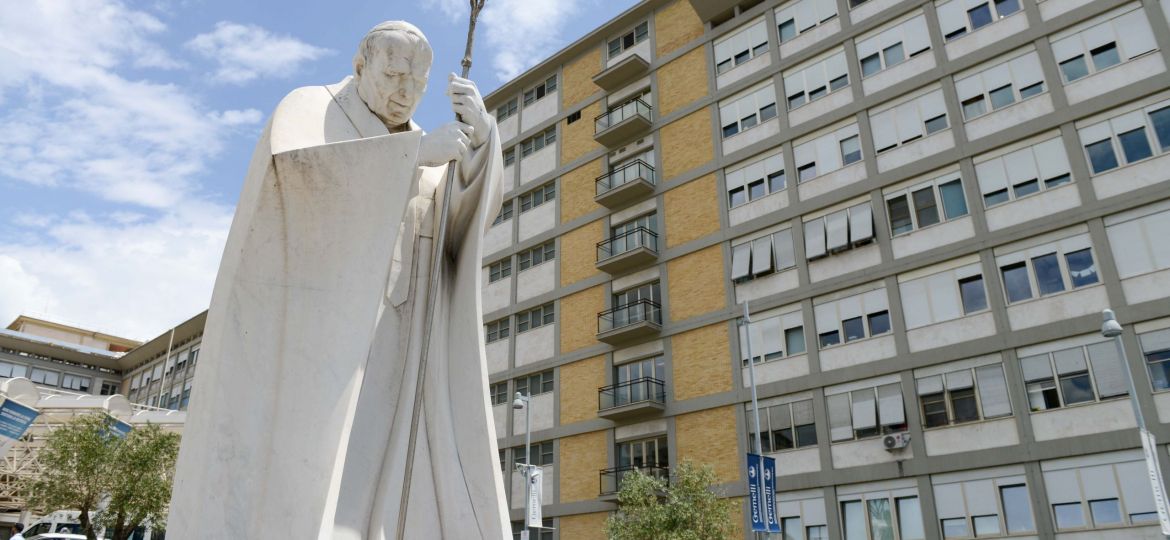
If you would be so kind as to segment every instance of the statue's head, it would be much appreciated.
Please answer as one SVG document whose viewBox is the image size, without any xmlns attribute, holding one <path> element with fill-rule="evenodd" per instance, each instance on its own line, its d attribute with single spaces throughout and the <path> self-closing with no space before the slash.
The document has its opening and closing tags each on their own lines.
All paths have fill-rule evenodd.
<svg viewBox="0 0 1170 540">
<path fill-rule="evenodd" d="M 354 59 L 355 81 L 358 93 L 369 109 L 389 127 L 396 127 L 408 122 L 419 104 L 424 93 L 433 56 L 432 50 L 426 38 L 418 28 L 404 21 L 386 21 L 372 28 L 362 40 Z"/>
</svg>

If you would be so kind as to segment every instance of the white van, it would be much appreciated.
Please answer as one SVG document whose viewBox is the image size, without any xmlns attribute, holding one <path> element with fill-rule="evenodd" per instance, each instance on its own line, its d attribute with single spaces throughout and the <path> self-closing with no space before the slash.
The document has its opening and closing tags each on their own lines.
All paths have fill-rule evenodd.
<svg viewBox="0 0 1170 540">
<path fill-rule="evenodd" d="M 22 533 L 27 540 L 32 540 L 39 535 L 43 535 L 51 533 L 60 533 L 84 535 L 79 519 L 80 511 L 60 510 L 51 513 L 39 519 L 26 527 Z M 147 527 L 139 527 L 130 535 L 129 540 L 165 540 L 165 531 L 152 531 Z M 99 531 L 99 537 L 106 539 L 112 539 L 112 531 Z"/>
</svg>

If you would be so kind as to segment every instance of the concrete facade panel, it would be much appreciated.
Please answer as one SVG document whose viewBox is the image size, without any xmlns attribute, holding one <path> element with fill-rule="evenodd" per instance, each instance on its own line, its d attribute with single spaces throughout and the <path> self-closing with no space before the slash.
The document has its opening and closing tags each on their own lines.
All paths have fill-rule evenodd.
<svg viewBox="0 0 1170 540">
<path fill-rule="evenodd" d="M 1093 404 L 1068 407 L 1032 413 L 1030 419 L 1036 441 L 1043 441 L 1136 428 L 1136 424 L 1129 399 L 1122 398 Z"/>
<path fill-rule="evenodd" d="M 1054 189 L 1046 190 L 1033 196 L 1023 198 L 986 210 L 986 217 L 989 230 L 995 230 L 1006 228 L 1027 221 L 1052 215 L 1065 210 L 1075 208 L 1081 205 L 1081 199 L 1075 184 L 1068 184 Z"/>
<path fill-rule="evenodd" d="M 517 302 L 523 302 L 535 297 L 552 291 L 556 286 L 556 265 L 550 261 L 522 271 L 517 274 Z"/>
<path fill-rule="evenodd" d="M 555 116 L 558 111 L 559 103 L 559 96 L 554 95 L 548 95 L 530 104 L 522 106 L 520 128 L 520 132 L 525 132 Z"/>
<path fill-rule="evenodd" d="M 519 178 L 520 186 L 524 186 L 546 174 L 552 172 L 557 166 L 555 145 L 546 146 L 542 149 L 534 152 L 528 156 L 520 159 L 520 176 Z"/>
<path fill-rule="evenodd" d="M 948 346 L 967 341 L 994 335 L 996 331 L 994 316 L 991 312 L 986 312 L 975 315 L 938 323 L 907 331 L 907 335 L 910 351 L 914 352 Z"/>
<path fill-rule="evenodd" d="M 913 458 L 913 447 L 909 446 L 896 452 L 886 451 L 883 445 L 882 437 L 832 444 L 831 450 L 832 464 L 833 469 L 840 469 L 885 463 L 890 463 Z"/>
<path fill-rule="evenodd" d="M 923 435 L 927 456 L 947 455 L 1019 444 L 1017 422 L 1015 418 L 1003 418 L 983 422 L 964 424 L 943 428 L 926 430 Z"/>
<path fill-rule="evenodd" d="M 1104 286 L 1097 285 L 1088 288 L 1036 299 L 1009 306 L 1007 310 L 1011 329 L 1017 330 L 1091 314 L 1097 314 L 1108 307 L 1108 299 Z"/>
<path fill-rule="evenodd" d="M 518 240 L 521 242 L 538 235 L 553 228 L 556 224 L 556 205 L 550 202 L 545 203 L 519 215 L 518 232 Z"/>
<path fill-rule="evenodd" d="M 555 352 L 556 324 L 549 324 L 524 332 L 515 334 L 516 345 L 515 362 L 517 367 L 540 361 L 552 357 Z"/>
</svg>

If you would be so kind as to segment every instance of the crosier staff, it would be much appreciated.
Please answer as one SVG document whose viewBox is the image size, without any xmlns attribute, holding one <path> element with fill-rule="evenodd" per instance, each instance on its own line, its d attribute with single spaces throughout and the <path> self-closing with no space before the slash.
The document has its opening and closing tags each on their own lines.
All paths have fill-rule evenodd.
<svg viewBox="0 0 1170 540">
<path fill-rule="evenodd" d="M 448 162 L 446 180 L 439 218 L 438 228 L 432 245 L 430 266 L 427 284 L 427 301 L 424 314 L 423 338 L 412 413 L 412 418 L 406 460 L 404 481 L 398 518 L 396 538 L 403 539 L 404 535 L 417 438 L 431 334 L 435 313 L 435 306 L 439 299 L 436 285 L 439 281 L 442 259 L 444 255 L 450 202 L 456 180 L 456 160 Z M 464 56 L 461 61 L 462 71 L 461 76 L 466 79 L 470 72 L 475 28 L 478 16 L 486 0 L 469 0 L 470 8 L 470 18 Z M 461 115 L 456 114 L 457 120 L 462 121 Z"/>
</svg>

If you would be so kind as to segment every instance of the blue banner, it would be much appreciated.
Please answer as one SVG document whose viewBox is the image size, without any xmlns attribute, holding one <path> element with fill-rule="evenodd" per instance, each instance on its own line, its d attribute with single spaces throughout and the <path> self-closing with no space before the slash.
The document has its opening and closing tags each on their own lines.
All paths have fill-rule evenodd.
<svg viewBox="0 0 1170 540">
<path fill-rule="evenodd" d="M 763 489 L 764 515 L 766 519 L 767 527 L 767 531 L 777 533 L 781 532 L 781 528 L 778 519 L 778 512 L 776 506 L 775 494 L 776 490 L 776 462 L 773 457 L 762 457 L 763 463 L 762 471 L 763 475 Z"/>
<path fill-rule="evenodd" d="M 107 435 L 111 435 L 120 438 L 125 438 L 130 432 L 132 428 L 129 424 L 107 414 Z"/>
<path fill-rule="evenodd" d="M 37 410 L 10 399 L 5 399 L 0 404 L 0 436 L 14 441 L 20 439 L 39 414 Z"/>
<path fill-rule="evenodd" d="M 762 492 L 761 478 L 763 474 L 762 469 L 761 456 L 751 453 L 747 453 L 747 475 L 750 511 L 751 519 L 751 530 L 757 532 L 767 532 L 767 524 L 765 515 L 762 511 L 761 490 Z"/>
</svg>

